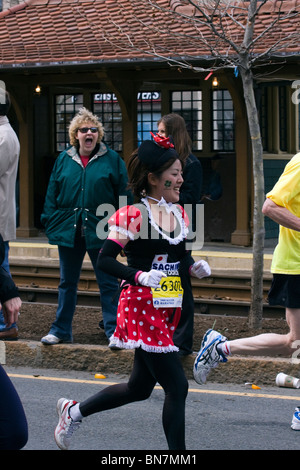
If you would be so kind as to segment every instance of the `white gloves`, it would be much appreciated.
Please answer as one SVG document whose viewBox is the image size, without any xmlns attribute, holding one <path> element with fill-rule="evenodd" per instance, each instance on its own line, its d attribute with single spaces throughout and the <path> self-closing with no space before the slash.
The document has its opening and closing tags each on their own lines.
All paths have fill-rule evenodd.
<svg viewBox="0 0 300 470">
<path fill-rule="evenodd" d="M 138 283 L 144 286 L 152 287 L 155 288 L 159 286 L 160 281 L 162 277 L 167 277 L 165 273 L 162 271 L 152 269 L 148 272 L 142 272 L 138 277 Z"/>
<path fill-rule="evenodd" d="M 155 288 L 159 286 L 162 277 L 168 277 L 163 271 L 152 269 L 148 272 L 144 272 L 140 273 L 137 279 L 138 283 L 144 286 Z M 200 279 L 211 275 L 211 270 L 209 265 L 205 260 L 201 260 L 196 262 L 191 266 L 190 271 L 191 275 Z"/>
<path fill-rule="evenodd" d="M 209 265 L 206 261 L 202 260 L 199 260 L 192 265 L 190 269 L 190 273 L 191 275 L 200 279 L 211 275 L 211 270 Z"/>
</svg>

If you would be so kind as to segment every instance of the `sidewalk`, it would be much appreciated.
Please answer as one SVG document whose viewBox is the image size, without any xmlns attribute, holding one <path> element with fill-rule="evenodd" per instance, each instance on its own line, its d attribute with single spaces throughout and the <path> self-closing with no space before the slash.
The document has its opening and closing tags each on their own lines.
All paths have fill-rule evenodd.
<svg viewBox="0 0 300 470">
<path fill-rule="evenodd" d="M 68 370 L 82 370 L 103 374 L 107 377 L 115 373 L 126 376 L 131 372 L 134 351 L 128 350 L 113 351 L 104 346 L 73 344 L 64 344 L 52 346 L 46 346 L 39 342 L 20 340 L 14 342 L 0 342 L 0 361 L 8 366 Z M 299 364 L 293 364 L 291 359 L 284 359 L 264 357 L 233 357 L 225 364 L 221 364 L 210 373 L 209 382 L 244 384 L 248 382 L 253 383 L 259 386 L 275 384 L 276 375 L 280 372 L 299 377 Z M 188 379 L 193 379 L 192 369 L 196 353 L 181 359 Z"/>
</svg>

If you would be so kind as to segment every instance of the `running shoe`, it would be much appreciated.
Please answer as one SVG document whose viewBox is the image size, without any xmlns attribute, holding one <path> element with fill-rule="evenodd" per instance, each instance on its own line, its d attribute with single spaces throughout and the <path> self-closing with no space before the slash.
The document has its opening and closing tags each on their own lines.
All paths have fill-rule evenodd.
<svg viewBox="0 0 300 470">
<path fill-rule="evenodd" d="M 42 343 L 48 345 L 53 345 L 58 344 L 62 342 L 63 342 L 63 340 L 54 335 L 50 334 L 44 336 L 41 340 Z"/>
<path fill-rule="evenodd" d="M 61 343 L 72 343 L 72 339 L 66 340 L 59 338 L 56 336 L 52 334 L 48 334 L 41 339 L 41 342 L 46 345 L 55 345 Z"/>
<path fill-rule="evenodd" d="M 110 341 L 108 347 L 112 350 L 119 350 L 124 349 L 121 347 L 121 343 L 119 339 L 113 336 L 110 339 Z"/>
<path fill-rule="evenodd" d="M 59 418 L 58 424 L 56 427 L 54 435 L 56 443 L 60 449 L 64 450 L 68 450 L 70 445 L 71 438 L 73 433 L 80 425 L 82 421 L 75 421 L 70 417 L 69 412 L 70 408 L 78 402 L 70 400 L 64 398 L 60 398 L 57 403 L 57 411 Z"/>
<path fill-rule="evenodd" d="M 223 355 L 217 351 L 217 345 L 227 340 L 228 339 L 215 330 L 209 329 L 205 334 L 203 338 L 199 352 L 194 362 L 193 372 L 195 381 L 200 384 L 205 384 L 207 377 L 212 369 L 218 366 L 219 362 L 227 362 L 227 358 Z"/>
<path fill-rule="evenodd" d="M 293 415 L 291 427 L 294 430 L 300 430 L 300 407 L 296 407 Z"/>
</svg>

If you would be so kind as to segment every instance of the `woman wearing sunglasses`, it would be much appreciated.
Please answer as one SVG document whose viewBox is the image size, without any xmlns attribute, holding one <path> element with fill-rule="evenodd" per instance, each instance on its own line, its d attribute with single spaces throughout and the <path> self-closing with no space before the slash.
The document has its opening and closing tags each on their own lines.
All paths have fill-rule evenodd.
<svg viewBox="0 0 300 470">
<path fill-rule="evenodd" d="M 132 202 L 130 194 L 127 189 L 128 178 L 125 163 L 117 153 L 109 148 L 102 140 L 104 135 L 104 129 L 96 116 L 83 107 L 72 120 L 69 127 L 70 147 L 63 151 L 57 158 L 50 178 L 41 220 L 46 229 L 46 233 L 50 244 L 58 245 L 60 265 L 60 279 L 57 311 L 55 320 L 52 325 L 48 334 L 41 339 L 43 344 L 52 345 L 64 342 L 72 342 L 72 321 L 76 306 L 77 294 L 77 287 L 84 257 L 87 252 L 91 260 L 99 286 L 103 320 L 105 332 L 108 339 L 112 335 L 116 326 L 116 314 L 118 298 L 118 282 L 114 277 L 104 273 L 96 265 L 97 257 L 106 237 L 105 232 L 97 229 L 103 219 L 103 227 L 106 214 L 104 208 L 111 207 L 113 211 L 119 207 L 119 197 L 124 205 L 124 197 L 128 197 L 128 203 Z"/>
</svg>

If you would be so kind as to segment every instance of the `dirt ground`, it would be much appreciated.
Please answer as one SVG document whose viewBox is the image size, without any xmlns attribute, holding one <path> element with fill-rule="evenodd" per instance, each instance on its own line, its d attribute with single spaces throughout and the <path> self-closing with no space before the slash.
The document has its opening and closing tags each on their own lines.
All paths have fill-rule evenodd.
<svg viewBox="0 0 300 470">
<path fill-rule="evenodd" d="M 207 329 L 214 327 L 229 339 L 233 339 L 257 334 L 270 332 L 277 333 L 286 333 L 288 330 L 285 320 L 280 318 L 268 319 L 263 319 L 261 330 L 252 330 L 248 327 L 247 318 L 221 316 L 199 315 L 195 315 L 194 338 L 194 350 L 199 349 L 203 335 Z M 49 305 L 30 303 L 23 303 L 20 314 L 18 326 L 19 326 L 19 339 L 39 341 L 41 337 L 47 334 L 51 325 L 55 318 L 56 307 L 53 305 Z M 99 328 L 99 320 L 101 320 L 101 310 L 96 308 L 77 307 L 73 321 L 73 335 L 74 343 L 97 345 L 107 345 L 108 343 L 104 331 Z"/>
</svg>

